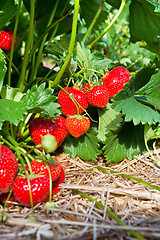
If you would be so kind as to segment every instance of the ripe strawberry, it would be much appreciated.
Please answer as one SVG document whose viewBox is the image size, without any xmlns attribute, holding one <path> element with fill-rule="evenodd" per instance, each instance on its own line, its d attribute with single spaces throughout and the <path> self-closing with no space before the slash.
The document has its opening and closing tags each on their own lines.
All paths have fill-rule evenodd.
<svg viewBox="0 0 160 240">
<path fill-rule="evenodd" d="M 67 134 L 67 131 L 65 125 L 65 120 L 63 117 L 59 116 L 54 122 L 52 120 L 48 120 L 41 118 L 36 118 L 32 120 L 29 126 L 29 130 L 32 140 L 36 145 L 40 145 L 42 141 L 42 137 L 48 134 L 54 136 L 58 144 L 58 146 L 57 146 L 58 148 L 65 139 Z M 40 149 L 42 150 L 43 148 L 41 147 Z"/>
<path fill-rule="evenodd" d="M 18 171 L 18 162 L 15 156 L 9 148 L 5 146 L 0 146 L 0 194 L 9 192 L 13 185 L 14 180 Z"/>
<path fill-rule="evenodd" d="M 32 171 L 36 173 L 37 174 L 45 175 L 49 177 L 49 173 L 47 168 L 46 165 L 47 163 L 48 165 L 49 166 L 52 179 L 52 181 L 56 180 L 59 176 L 60 175 L 61 167 L 60 162 L 59 164 L 58 160 L 52 158 L 52 163 L 46 162 L 46 163 L 41 160 L 37 159 L 34 159 L 31 163 L 31 167 Z M 29 168 L 30 167 L 26 166 L 26 169 L 29 170 Z"/>
<path fill-rule="evenodd" d="M 79 113 L 80 114 L 84 112 L 83 108 L 84 109 L 87 109 L 88 105 L 88 103 L 85 94 L 81 91 L 75 88 L 73 88 L 65 87 L 64 90 L 60 90 L 59 94 L 58 95 L 58 102 L 59 102 L 62 113 L 67 116 L 77 114 Z M 71 98 L 65 91 L 67 91 L 80 105 L 80 106 L 73 100 Z M 78 107 L 78 111 L 77 109 Z"/>
<path fill-rule="evenodd" d="M 112 98 L 121 90 L 123 89 L 123 85 L 128 82 L 131 76 L 131 75 L 127 69 L 119 66 L 115 68 L 109 72 L 107 71 L 105 75 L 104 75 L 102 79 L 103 79 L 103 84 L 107 86 L 109 93 L 109 97 Z"/>
<path fill-rule="evenodd" d="M 84 134 L 89 128 L 90 126 L 90 122 L 89 118 L 85 117 L 81 115 L 72 115 L 67 117 L 65 122 L 66 128 L 71 135 L 77 138 Z"/>
<path fill-rule="evenodd" d="M 62 167 L 61 165 L 61 169 L 59 177 L 54 181 L 52 183 L 52 195 L 54 195 L 59 192 L 60 188 L 60 186 L 59 185 L 65 181 L 65 173 L 63 168 Z M 49 196 L 47 196 L 47 199 L 46 197 L 45 202 L 48 202 L 49 200 Z"/>
<path fill-rule="evenodd" d="M 34 175 L 30 180 L 31 190 L 33 202 L 33 206 L 34 206 L 39 203 L 42 203 L 46 198 L 49 194 L 49 177 L 47 176 L 40 176 Z M 20 176 L 15 179 L 13 189 L 14 196 L 16 200 L 17 201 L 21 204 L 25 206 L 31 206 L 31 203 L 29 189 L 28 181 L 25 175 L 24 176 Z"/>
<path fill-rule="evenodd" d="M 13 30 L 9 29 L 8 29 L 4 31 L 1 31 L 0 34 L 0 48 L 5 51 L 8 52 L 10 52 L 12 43 L 13 35 Z M 15 39 L 14 47 L 15 49 L 17 42 L 17 35 Z"/>
<path fill-rule="evenodd" d="M 59 177 L 58 176 L 57 180 L 53 181 L 52 184 L 52 195 L 56 194 L 60 189 L 59 184 L 63 183 L 65 180 L 65 173 L 63 168 L 61 166 L 61 169 Z"/>
<path fill-rule="evenodd" d="M 109 97 L 108 88 L 104 85 L 98 85 L 96 86 L 95 86 L 90 90 L 86 93 L 87 100 L 89 104 L 89 105 L 98 107 L 102 107 L 106 106 L 106 105 L 108 102 Z"/>
<path fill-rule="evenodd" d="M 87 91 L 88 92 L 91 88 L 91 87 L 90 83 L 86 83 L 82 85 L 82 90 L 81 90 L 85 95 Z"/>
</svg>

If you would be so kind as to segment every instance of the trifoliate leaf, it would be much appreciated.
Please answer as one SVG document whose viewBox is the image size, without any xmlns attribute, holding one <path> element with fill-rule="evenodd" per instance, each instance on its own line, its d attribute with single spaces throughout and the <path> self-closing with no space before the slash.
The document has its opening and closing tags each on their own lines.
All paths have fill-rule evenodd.
<svg viewBox="0 0 160 240">
<path fill-rule="evenodd" d="M 144 142 L 144 127 L 140 124 L 136 126 L 134 126 L 132 122 L 128 122 L 130 123 L 125 123 L 121 129 L 117 134 L 113 131 L 111 131 L 108 135 L 107 133 L 104 149 L 104 155 L 107 159 L 107 163 L 116 163 L 121 161 L 125 158 L 127 158 L 131 160 L 137 155 L 138 155 L 146 150 Z"/>
<path fill-rule="evenodd" d="M 98 140 L 96 131 L 92 130 L 89 130 L 88 132 L 84 134 L 80 137 L 79 138 L 75 138 L 71 136 L 69 136 L 69 138 L 65 140 L 64 145 L 64 152 L 70 154 L 71 157 L 73 158 L 77 156 L 84 160 L 89 161 L 96 161 L 97 156 L 101 153 L 99 144 L 98 143 L 99 140 Z"/>
<path fill-rule="evenodd" d="M 2 126 L 3 122 L 8 121 L 16 125 L 18 124 L 19 120 L 22 120 L 23 118 L 23 114 L 25 114 L 26 113 L 25 106 L 23 103 L 14 101 L 13 100 L 5 99 L 0 99 L 0 129 Z"/>
<path fill-rule="evenodd" d="M 150 107 L 143 104 L 147 96 L 144 91 L 139 91 L 144 88 L 146 88 L 144 86 L 152 86 L 151 89 L 155 89 L 157 87 L 158 78 L 156 78 L 157 82 L 153 82 L 151 78 L 152 76 L 155 72 L 155 65 L 148 65 L 140 70 L 137 74 L 130 79 L 130 82 L 125 84 L 124 86 L 124 90 L 122 90 L 114 97 L 112 107 L 116 111 L 123 112 L 121 113 L 125 115 L 125 121 L 129 121 L 133 120 L 134 124 L 136 125 L 140 123 L 144 124 L 148 123 L 151 124 L 155 122 L 153 121 L 160 121 L 160 114 L 152 109 Z M 153 101 L 153 107 L 155 107 Z M 151 100 L 150 102 L 148 101 L 151 105 Z M 151 81 L 152 83 L 149 82 Z"/>
<path fill-rule="evenodd" d="M 110 104 L 107 104 L 107 107 L 103 108 L 98 108 L 99 120 L 98 129 L 98 133 L 97 137 L 102 141 L 104 141 L 106 138 L 106 134 L 111 130 L 117 130 L 115 129 L 120 127 L 123 120 L 122 115 L 123 114 L 115 112 L 110 106 Z"/>
</svg>

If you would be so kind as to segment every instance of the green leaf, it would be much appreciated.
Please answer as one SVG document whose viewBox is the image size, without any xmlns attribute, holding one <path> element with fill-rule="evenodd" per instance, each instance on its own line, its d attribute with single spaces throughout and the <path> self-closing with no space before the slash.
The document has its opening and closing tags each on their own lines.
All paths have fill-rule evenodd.
<svg viewBox="0 0 160 240">
<path fill-rule="evenodd" d="M 90 60 L 94 57 L 91 54 L 90 50 L 89 49 L 87 50 L 82 42 L 81 46 L 79 42 L 77 44 L 77 59 L 78 65 L 81 69 L 85 68 L 83 69 L 91 68 L 89 67 L 90 65 Z"/>
<path fill-rule="evenodd" d="M 160 52 L 160 40 L 159 36 L 160 32 L 160 14 L 158 14 L 159 10 L 158 4 L 157 2 L 152 0 L 152 1 L 141 0 L 141 1 L 137 0 L 133 0 L 131 1 L 130 10 L 130 28 L 131 40 L 133 43 L 137 42 L 142 46 L 153 52 L 157 53 L 158 55 Z"/>
<path fill-rule="evenodd" d="M 23 96 L 23 95 L 19 90 L 19 88 L 13 88 L 8 86 L 4 86 L 2 89 L 1 93 L 1 97 L 4 99 L 8 99 L 13 100 L 18 102 Z"/>
<path fill-rule="evenodd" d="M 14 2 L 14 0 L 1 0 L 0 3 L 0 28 L 4 27 L 9 20 L 15 15 L 17 8 Z"/>
<path fill-rule="evenodd" d="M 64 152 L 70 154 L 71 157 L 73 158 L 77 156 L 84 160 L 89 161 L 96 161 L 97 156 L 102 152 L 99 149 L 100 147 L 98 143 L 97 133 L 93 130 L 89 130 L 88 132 L 84 134 L 80 137 L 79 138 L 75 138 L 71 136 L 69 136 L 69 138 L 65 140 L 64 145 Z"/>
<path fill-rule="evenodd" d="M 160 99 L 159 101 L 160 97 L 160 72 L 157 72 L 159 73 L 153 75 L 148 83 L 143 87 L 137 91 L 136 92 L 135 94 L 139 96 L 136 96 L 138 97 L 136 98 L 141 100 L 140 96 L 138 95 L 143 96 L 142 99 L 143 101 L 144 99 L 145 103 L 148 103 L 155 107 L 159 110 L 160 110 Z"/>
<path fill-rule="evenodd" d="M 140 95 L 136 95 L 141 93 L 139 89 L 143 89 L 144 86 L 148 84 L 150 86 L 151 84 L 154 89 L 157 85 L 157 83 L 150 84 L 150 80 L 152 82 L 151 76 L 155 73 L 155 66 L 149 64 L 149 65 L 141 69 L 136 75 L 131 78 L 130 82 L 125 84 L 124 86 L 124 90 L 122 90 L 114 97 L 112 107 L 116 111 L 122 111 L 122 112 L 125 116 L 125 121 L 129 121 L 133 120 L 134 124 L 136 125 L 140 123 L 144 124 L 148 123 L 151 124 L 155 122 L 153 121 L 160 121 L 160 114 L 152 109 L 148 106 L 144 105 L 143 103 L 147 96 L 143 90 Z"/>
<path fill-rule="evenodd" d="M 118 129 L 121 125 L 123 120 L 122 115 L 122 114 L 115 112 L 108 103 L 106 108 L 98 108 L 99 121 L 98 128 L 98 133 L 97 137 L 102 141 L 104 141 L 106 139 L 106 135 L 110 130 L 114 130 Z"/>
<path fill-rule="evenodd" d="M 7 70 L 5 58 L 1 50 L 0 51 L 0 93 L 3 85 L 4 78 Z"/>
<path fill-rule="evenodd" d="M 146 150 L 144 142 L 144 127 L 140 124 L 136 126 L 134 126 L 132 122 L 128 122 L 130 123 L 125 123 L 121 129 L 117 134 L 113 131 L 111 131 L 107 134 L 104 148 L 104 155 L 107 159 L 107 163 L 116 163 L 121 161 L 125 158 L 127 158 L 131 160 L 137 155 L 144 152 Z"/>
<path fill-rule="evenodd" d="M 23 119 L 23 114 L 25 114 L 26 113 L 25 106 L 23 103 L 14 101 L 13 100 L 5 99 L 0 99 L 0 128 L 1 128 L 4 121 L 9 121 L 9 122 L 14 124 L 17 125 L 19 121 Z"/>
<path fill-rule="evenodd" d="M 30 90 L 28 90 L 26 94 L 21 101 L 29 112 L 40 113 L 44 115 L 46 116 L 44 117 L 53 117 L 57 115 L 59 115 L 60 111 L 58 108 L 59 108 L 59 104 L 55 102 L 56 98 L 53 94 L 53 92 L 54 90 L 49 88 L 45 88 L 46 83 L 43 83 L 39 86 L 34 85 Z"/>
<path fill-rule="evenodd" d="M 147 141 L 151 139 L 152 138 L 153 140 L 153 137 L 156 137 L 155 132 L 152 127 L 151 125 L 147 124 L 145 124 L 144 127 L 144 139 L 147 144 Z"/>
<path fill-rule="evenodd" d="M 64 56 L 64 53 L 67 53 L 69 45 L 69 39 L 65 37 L 61 38 L 59 39 L 61 40 L 58 40 L 54 42 L 53 42 L 45 48 L 45 52 L 52 54 L 56 56 Z"/>
<path fill-rule="evenodd" d="M 122 111 L 123 114 L 127 116 L 125 116 L 125 121 L 128 122 L 133 120 L 134 125 L 138 125 L 141 121 L 142 124 L 150 123 L 148 124 L 153 124 L 155 120 L 156 122 L 160 121 L 160 114 L 149 107 L 142 104 L 137 101 L 136 101 L 134 97 L 130 97 L 130 98 L 118 101 L 113 104 L 113 106 L 115 109 L 115 111 Z"/>
</svg>

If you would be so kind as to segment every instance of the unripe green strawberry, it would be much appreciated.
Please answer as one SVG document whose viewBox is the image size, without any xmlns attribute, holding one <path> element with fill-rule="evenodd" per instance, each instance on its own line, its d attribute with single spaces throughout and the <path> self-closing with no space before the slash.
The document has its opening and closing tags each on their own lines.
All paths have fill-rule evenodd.
<svg viewBox="0 0 160 240">
<path fill-rule="evenodd" d="M 32 140 L 35 144 L 36 145 L 41 145 L 42 141 L 42 137 L 48 134 L 52 135 L 54 136 L 56 140 L 58 145 L 58 148 L 65 139 L 67 134 L 67 131 L 65 125 L 65 120 L 63 117 L 59 116 L 59 117 L 54 120 L 54 121 L 41 118 L 34 118 L 31 122 L 29 126 L 29 130 Z M 42 150 L 43 148 L 41 147 L 40 149 Z"/>
<path fill-rule="evenodd" d="M 81 115 L 71 115 L 73 116 L 68 116 L 66 119 L 65 126 L 66 124 L 66 128 L 68 131 L 72 136 L 77 138 L 84 134 L 89 128 L 90 126 L 90 122 L 89 118 L 85 117 Z"/>
<path fill-rule="evenodd" d="M 50 184 L 49 177 L 47 176 L 40 176 L 34 175 L 36 176 L 30 177 L 31 192 L 33 201 L 33 206 L 34 206 L 45 201 L 45 200 L 49 194 L 49 182 Z M 25 175 L 24 176 L 20 176 L 15 178 L 13 189 L 14 196 L 16 200 L 17 201 L 21 204 L 25 206 L 31 206 L 31 202 L 29 188 L 28 181 Z"/>
<path fill-rule="evenodd" d="M 96 86 L 95 86 L 90 90 L 87 92 L 86 93 L 87 100 L 89 105 L 98 107 L 102 107 L 106 106 L 106 105 L 108 102 L 109 97 L 108 88 L 104 85 L 98 85 Z"/>
<path fill-rule="evenodd" d="M 58 102 L 59 102 L 62 113 L 67 116 L 71 115 L 80 114 L 84 112 L 83 108 L 84 109 L 87 109 L 88 105 L 88 103 L 85 94 L 81 91 L 75 88 L 73 88 L 65 87 L 64 90 L 60 90 L 59 94 L 58 95 Z M 67 94 L 71 94 L 70 95 L 75 98 L 74 99 L 72 101 L 72 98 Z M 76 101 L 80 104 L 80 106 L 76 103 Z M 77 100 L 75 101 L 74 100 L 75 99 L 76 99 Z M 78 111 L 77 109 L 78 107 Z"/>
<path fill-rule="evenodd" d="M 52 135 L 50 134 L 48 134 L 42 137 L 41 145 L 44 150 L 49 153 L 53 152 L 57 149 L 58 145 L 56 138 Z"/>
<path fill-rule="evenodd" d="M 5 146 L 0 146 L 0 194 L 9 192 L 13 185 L 13 183 L 18 171 L 18 161 L 15 156 L 9 148 Z"/>
<path fill-rule="evenodd" d="M 122 90 L 125 83 L 129 82 L 129 80 L 131 76 L 130 72 L 125 68 L 120 66 L 115 68 L 109 72 L 107 71 L 105 75 L 104 75 L 102 79 L 103 79 L 103 83 L 106 87 L 107 86 L 109 93 L 109 97 L 112 98 L 121 90 Z"/>
<path fill-rule="evenodd" d="M 1 31 L 0 34 L 0 48 L 5 51 L 8 52 L 10 52 L 12 43 L 13 35 L 13 30 L 9 29 L 8 29 L 4 31 Z M 17 36 L 15 39 L 14 48 L 16 47 L 17 41 Z"/>
</svg>

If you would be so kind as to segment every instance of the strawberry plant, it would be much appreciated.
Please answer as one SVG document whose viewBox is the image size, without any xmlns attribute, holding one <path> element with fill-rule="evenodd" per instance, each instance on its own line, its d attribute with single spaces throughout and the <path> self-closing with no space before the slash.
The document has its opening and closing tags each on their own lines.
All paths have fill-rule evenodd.
<svg viewBox="0 0 160 240">
<path fill-rule="evenodd" d="M 160 113 L 159 99 L 160 95 L 160 74 L 159 70 L 160 64 L 158 59 L 160 55 L 159 33 L 160 9 L 155 0 L 130 0 L 128 9 L 129 13 L 130 39 L 133 43 L 137 42 L 143 47 L 156 54 L 157 58 L 133 72 L 132 67 L 115 62 L 98 52 L 99 41 L 106 35 L 128 4 L 127 0 L 118 1 L 81 0 L 68 1 L 34 0 L 5 0 L 0 3 L 1 10 L 0 21 L 0 108 L 0 143 L 10 148 L 15 154 L 20 166 L 18 172 L 25 176 L 17 176 L 13 189 L 15 197 L 19 202 L 28 206 L 36 204 L 47 199 L 50 190 L 50 194 L 59 190 L 59 183 L 63 182 L 65 174 L 63 168 L 55 181 L 51 180 L 52 169 L 47 177 L 33 176 L 32 167 L 32 162 L 36 159 L 48 156 L 46 152 L 54 155 L 57 147 L 72 157 L 78 156 L 83 160 L 96 162 L 98 155 L 103 154 L 107 163 L 119 162 L 126 158 L 132 159 L 136 155 L 143 153 L 148 150 L 148 141 L 154 138 L 159 131 Z M 45 196 L 41 195 L 38 200 L 34 200 L 34 194 L 32 190 L 32 182 L 44 182 L 45 187 Z M 81 115 L 80 119 L 76 117 L 77 125 L 80 132 L 72 133 L 71 122 L 75 117 L 71 115 Z M 109 14 L 108 5 L 114 8 L 118 8 L 113 18 L 107 25 L 106 21 Z M 25 201 L 19 197 L 19 190 L 23 192 L 24 188 L 28 188 Z M 46 59 L 50 58 L 54 65 L 50 68 L 45 67 Z M 137 18 L 137 9 L 141 18 Z M 65 124 L 69 118 L 70 123 Z M 117 71 L 118 68 L 125 71 Z M 79 120 L 83 121 L 80 126 Z M 26 170 L 27 165 L 30 171 Z M 83 122 L 87 120 L 87 125 Z M 149 130 L 152 134 L 148 134 Z"/>
</svg>

